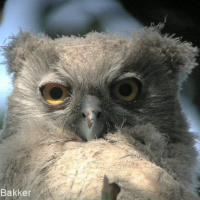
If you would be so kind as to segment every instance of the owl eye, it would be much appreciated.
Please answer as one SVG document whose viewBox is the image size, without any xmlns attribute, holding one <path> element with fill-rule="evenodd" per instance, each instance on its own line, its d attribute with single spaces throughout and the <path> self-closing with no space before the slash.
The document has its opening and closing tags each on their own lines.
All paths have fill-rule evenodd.
<svg viewBox="0 0 200 200">
<path fill-rule="evenodd" d="M 68 88 L 59 84 L 55 83 L 49 83 L 42 87 L 42 88 L 41 92 L 43 97 L 46 102 L 52 105 L 56 105 L 60 104 L 69 96 L 69 92 Z"/>
<path fill-rule="evenodd" d="M 131 101 L 135 100 L 139 93 L 139 82 L 134 79 L 125 79 L 121 81 L 116 84 L 113 89 L 113 93 L 115 96 L 116 97 L 121 100 L 126 101 Z"/>
</svg>

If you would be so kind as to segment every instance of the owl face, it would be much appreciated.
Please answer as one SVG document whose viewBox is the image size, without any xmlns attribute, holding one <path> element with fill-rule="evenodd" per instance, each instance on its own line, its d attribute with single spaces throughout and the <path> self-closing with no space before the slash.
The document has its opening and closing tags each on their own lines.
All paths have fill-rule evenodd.
<svg viewBox="0 0 200 200">
<path fill-rule="evenodd" d="M 56 115 L 55 120 L 62 116 L 61 125 L 67 130 L 70 129 L 73 131 L 83 139 L 86 140 L 96 139 L 111 131 L 115 130 L 117 126 L 123 126 L 123 123 L 127 124 L 127 122 L 132 123 L 125 117 L 129 115 L 131 117 L 131 113 L 127 112 L 126 108 L 127 104 L 133 105 L 136 101 L 142 88 L 142 84 L 134 75 L 129 73 L 126 78 L 123 74 L 123 79 L 114 79 L 110 84 L 106 84 L 102 86 L 99 85 L 94 87 L 93 82 L 84 83 L 84 78 L 82 83 L 73 83 L 73 81 L 77 81 L 77 79 L 71 80 L 65 79 L 65 77 L 53 74 L 50 75 L 51 79 L 45 79 L 39 87 L 39 95 L 46 110 L 45 112 L 49 112 L 52 116 Z M 101 80 L 102 76 L 99 76 L 99 80 Z M 87 86 L 82 88 L 81 85 Z M 120 114 L 124 112 L 124 116 Z M 63 120 L 65 124 L 62 124 Z M 77 84 L 78 88 L 75 87 Z"/>
<path fill-rule="evenodd" d="M 114 132 L 119 128 L 129 128 L 139 124 L 145 124 L 150 123 L 162 132 L 166 133 L 174 131 L 178 123 L 178 129 L 184 129 L 183 125 L 175 120 L 178 114 L 180 119 L 182 115 L 180 111 L 177 97 L 179 82 L 178 78 L 184 70 L 182 59 L 193 60 L 193 54 L 188 54 L 187 43 L 180 44 L 175 39 L 164 37 L 155 29 L 150 29 L 135 33 L 134 37 L 126 38 L 121 36 L 92 33 L 83 38 L 72 38 L 66 37 L 54 40 L 52 40 L 44 36 L 36 37 L 29 33 L 22 33 L 11 42 L 6 51 L 10 71 L 14 73 L 14 91 L 10 98 L 10 104 L 15 108 L 10 111 L 15 110 L 15 123 L 19 123 L 23 120 L 32 120 L 39 123 L 50 124 L 60 128 L 65 133 L 71 131 L 83 140 L 90 140 L 102 137 L 109 132 Z"/>
</svg>

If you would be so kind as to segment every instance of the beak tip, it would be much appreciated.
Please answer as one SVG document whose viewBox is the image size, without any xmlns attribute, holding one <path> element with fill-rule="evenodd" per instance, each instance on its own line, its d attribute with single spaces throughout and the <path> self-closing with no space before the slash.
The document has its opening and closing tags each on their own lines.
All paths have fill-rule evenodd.
<svg viewBox="0 0 200 200">
<path fill-rule="evenodd" d="M 93 139 L 97 139 L 97 138 L 101 137 L 103 130 L 104 124 L 103 126 L 103 121 L 95 119 L 95 118 L 92 119 L 88 117 L 85 118 L 87 119 L 83 119 L 81 120 L 77 130 L 77 133 L 82 137 L 88 141 Z"/>
</svg>

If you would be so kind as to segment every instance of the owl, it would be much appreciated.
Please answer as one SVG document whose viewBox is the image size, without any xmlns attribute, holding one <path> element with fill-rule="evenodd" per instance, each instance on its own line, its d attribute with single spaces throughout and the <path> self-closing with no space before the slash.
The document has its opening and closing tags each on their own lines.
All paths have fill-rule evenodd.
<svg viewBox="0 0 200 200">
<path fill-rule="evenodd" d="M 118 191 L 112 199 L 164 199 L 196 199 L 195 188 L 197 184 L 195 179 L 198 168 L 197 152 L 194 146 L 194 137 L 188 130 L 189 126 L 182 110 L 179 100 L 179 94 L 182 82 L 196 65 L 195 58 L 198 50 L 189 43 L 180 41 L 180 39 L 161 34 L 161 26 L 151 26 L 151 27 L 133 31 L 128 37 L 110 33 L 100 33 L 92 32 L 83 37 L 61 37 L 54 40 L 42 34 L 36 36 L 30 32 L 22 32 L 11 38 L 11 42 L 4 48 L 4 54 L 7 61 L 8 70 L 13 76 L 13 91 L 8 100 L 8 109 L 3 130 L 0 139 L 0 185 L 2 189 L 0 199 L 100 199 L 106 199 L 105 194 L 112 185 L 116 185 Z"/>
</svg>

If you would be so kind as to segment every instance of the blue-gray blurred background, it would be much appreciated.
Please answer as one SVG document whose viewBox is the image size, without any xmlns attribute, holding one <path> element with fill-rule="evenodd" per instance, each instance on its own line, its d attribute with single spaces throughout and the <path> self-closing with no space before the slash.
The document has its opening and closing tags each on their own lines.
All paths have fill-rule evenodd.
<svg viewBox="0 0 200 200">
<path fill-rule="evenodd" d="M 142 28 L 144 26 L 148 26 L 152 23 L 157 24 L 160 22 L 165 22 L 165 27 L 162 32 L 173 34 L 178 37 L 182 36 L 184 40 L 190 41 L 196 46 L 200 46 L 200 23 L 198 17 L 200 10 L 200 0 L 194 0 L 189 1 L 185 0 L 151 0 L 147 1 L 143 0 L 72 0 L 1 0 L 0 7 L 0 18 L 1 22 L 0 27 L 0 46 L 5 46 L 9 40 L 9 36 L 16 35 L 20 29 L 25 30 L 31 30 L 36 34 L 43 32 L 53 38 L 63 35 L 83 35 L 90 31 L 109 32 L 114 32 L 124 34 L 129 34 L 130 30 Z M 188 81 L 184 85 L 181 94 L 181 100 L 185 112 L 191 125 L 191 131 L 198 133 L 200 132 L 200 94 L 199 90 L 200 84 L 200 67 L 197 67 L 189 77 Z M 2 128 L 3 118 L 6 112 L 6 101 L 8 96 L 12 91 L 11 76 L 6 73 L 6 64 L 0 64 L 0 129 Z M 0 54 L 0 62 L 3 63 L 5 58 Z"/>
</svg>

